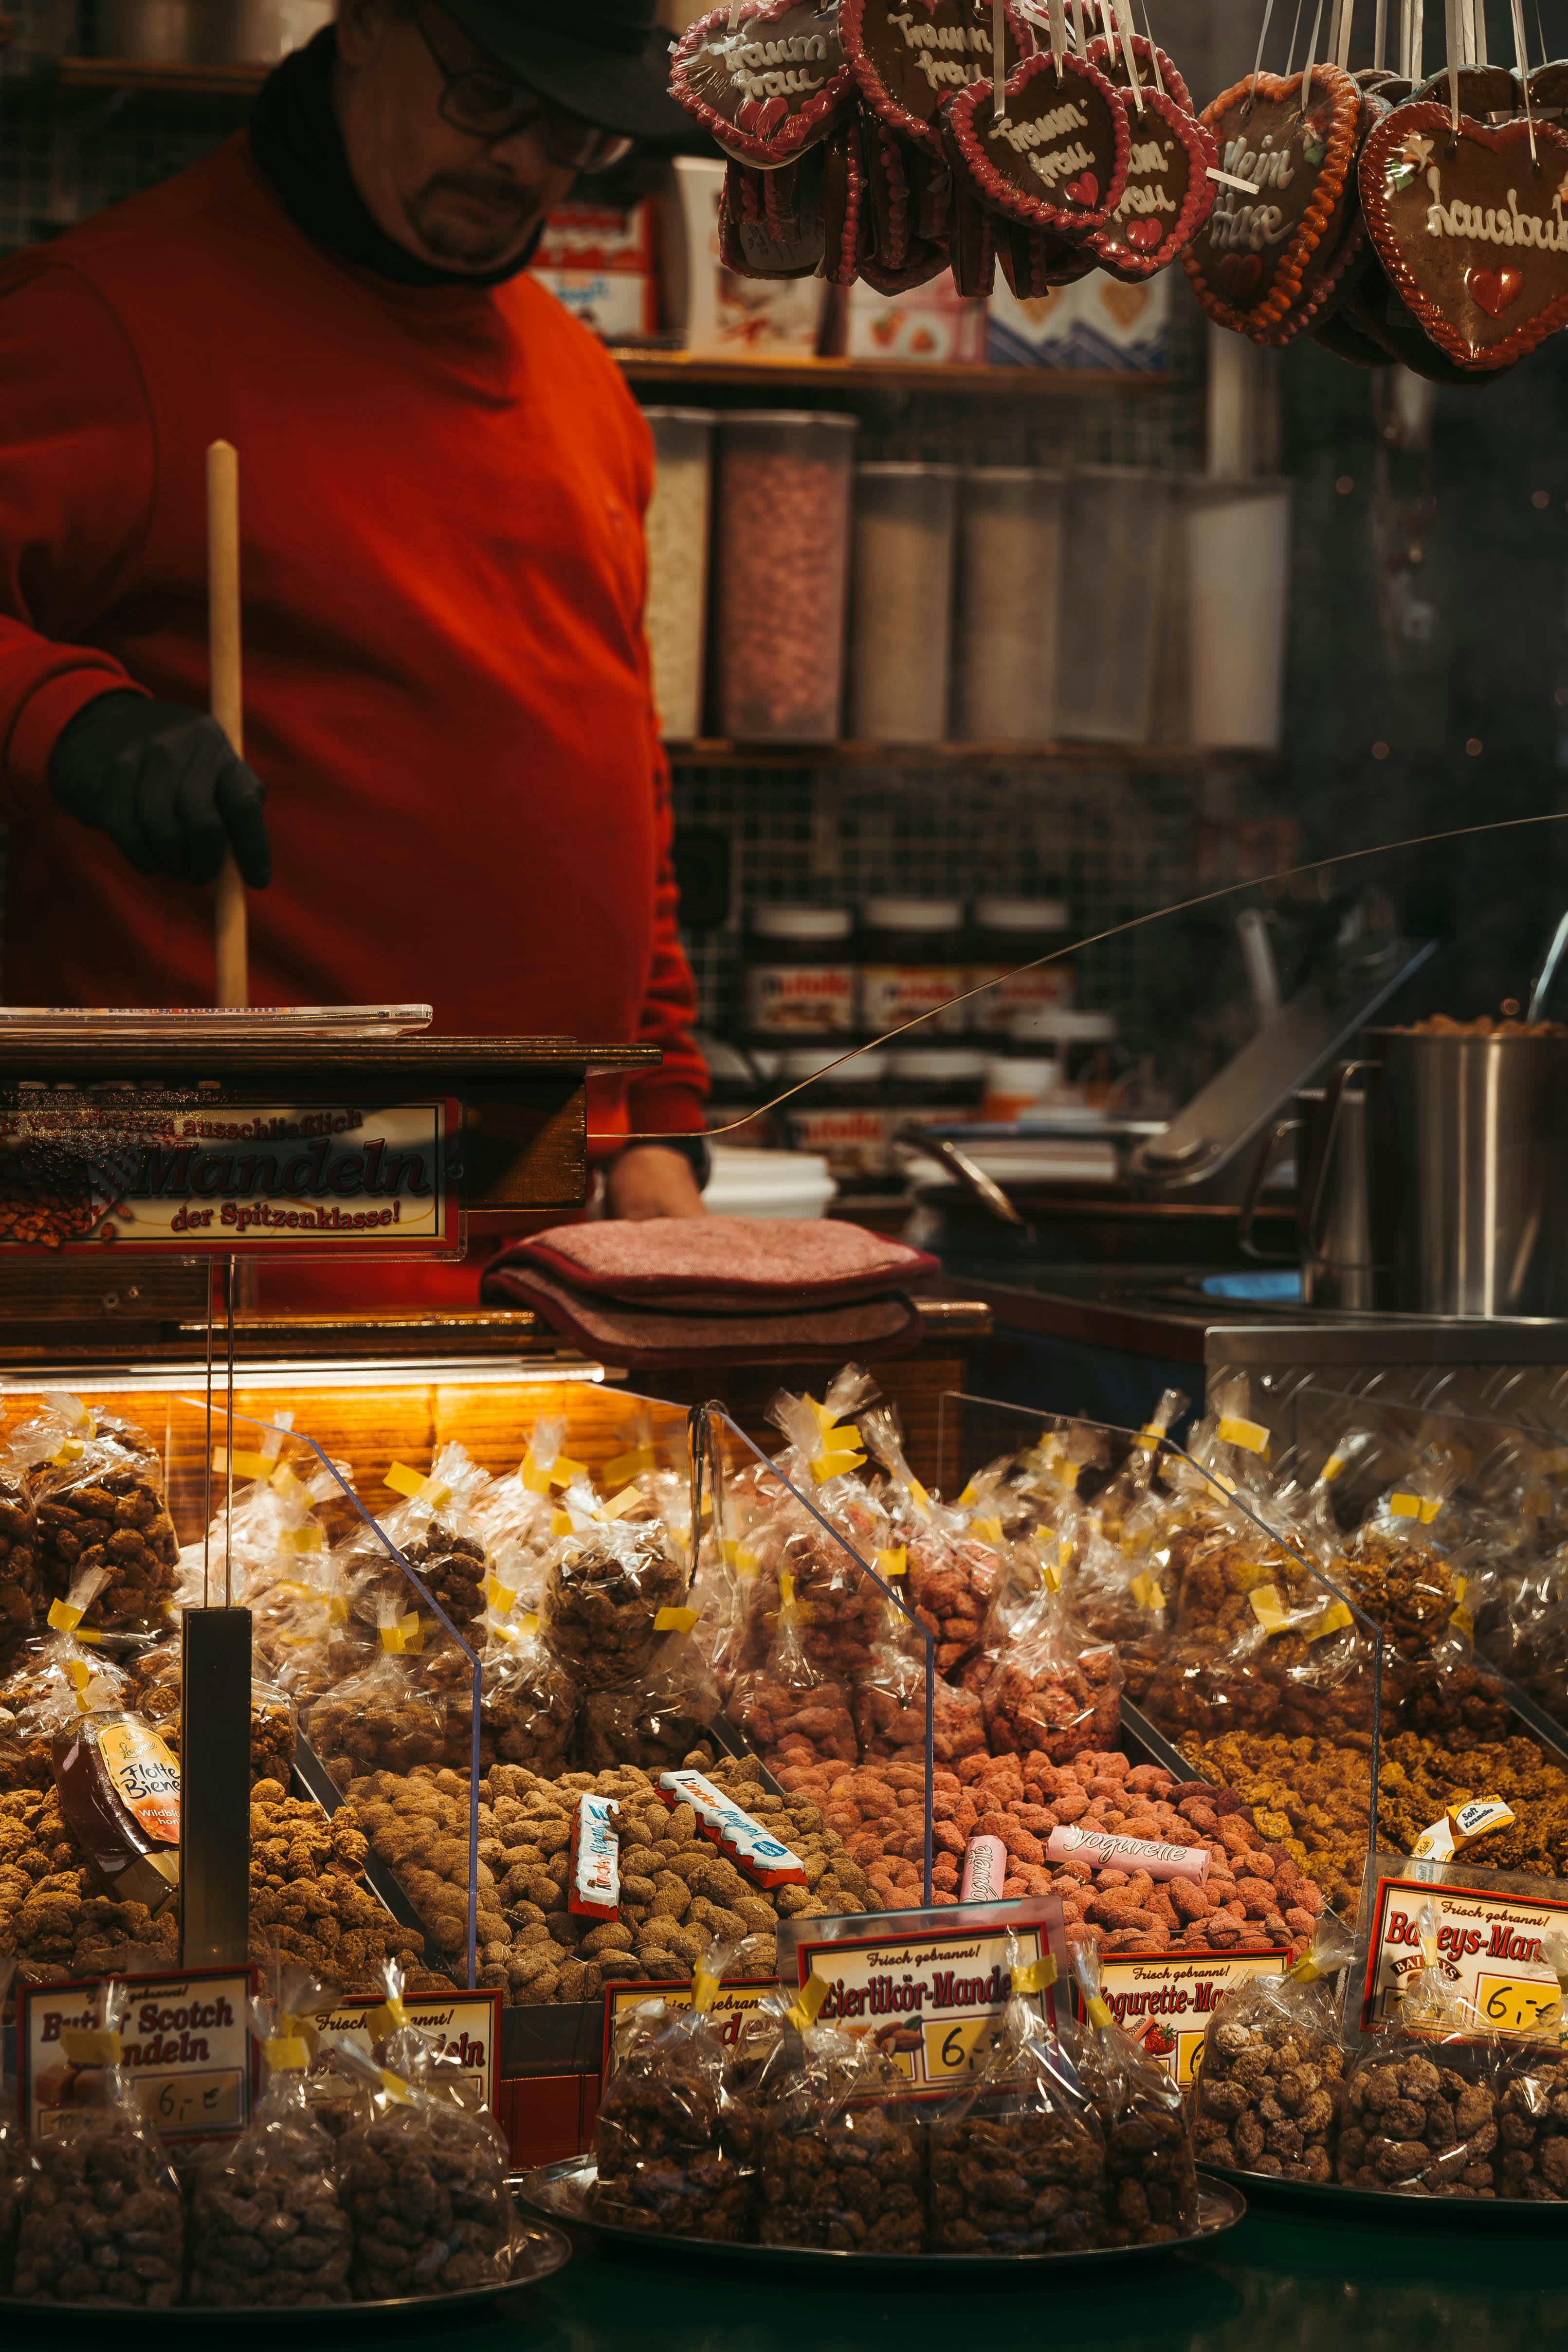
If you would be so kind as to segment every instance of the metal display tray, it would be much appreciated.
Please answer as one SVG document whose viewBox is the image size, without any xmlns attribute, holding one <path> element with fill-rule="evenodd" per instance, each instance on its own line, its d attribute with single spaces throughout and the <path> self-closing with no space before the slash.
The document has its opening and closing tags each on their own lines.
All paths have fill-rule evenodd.
<svg viewBox="0 0 1568 2352">
<path fill-rule="evenodd" d="M 1498 2230 L 1562 2235 L 1568 2218 L 1568 2208 L 1561 2201 L 1473 2197 L 1445 2197 L 1376 2191 L 1338 2184 L 1293 2181 L 1217 2165 L 1205 2166 L 1214 2178 L 1242 2189 L 1247 2197 L 1271 2207 L 1288 2207 L 1303 2218 L 1327 2223 L 1340 2218 L 1367 2220 L 1383 2228 L 1400 2227 Z"/>
<path fill-rule="evenodd" d="M 95 2333 L 111 2334 L 130 2318 L 144 2319 L 160 2335 L 220 2331 L 232 2324 L 265 2323 L 275 2334 L 309 2321 L 331 2320 L 333 2335 L 380 2331 L 411 2322 L 441 2323 L 459 2313 L 487 2305 L 507 2309 L 507 2300 L 556 2274 L 572 2261 L 574 2250 L 570 2236 L 551 2223 L 530 2219 L 521 2223 L 521 2238 L 509 2279 L 447 2294 L 411 2295 L 359 2302 L 223 2306 L 181 2304 L 152 2311 L 128 2305 L 68 2304 L 0 2294 L 0 2315 L 28 2315 L 39 2320 L 91 2323 Z"/>
<path fill-rule="evenodd" d="M 585 2193 L 597 2176 L 592 2158 L 575 2158 L 541 2167 L 522 2176 L 515 2189 L 521 2200 L 532 2211 L 608 2252 L 670 2262 L 689 2272 L 696 2257 L 776 2273 L 782 2279 L 825 2273 L 841 2282 L 853 2274 L 886 2284 L 894 2277 L 908 2284 L 929 2274 L 939 2279 L 964 2275 L 996 2277 L 1000 2272 L 1068 2269 L 1075 2275 L 1100 2266 L 1118 2266 L 1202 2248 L 1236 2225 L 1247 2212 L 1246 2198 L 1232 2181 L 1200 2176 L 1199 2227 L 1187 2237 L 1151 2244 L 1038 2254 L 859 2252 L 854 2251 L 742 2244 L 689 2237 L 662 2236 L 603 2223 L 585 2210 Z"/>
</svg>

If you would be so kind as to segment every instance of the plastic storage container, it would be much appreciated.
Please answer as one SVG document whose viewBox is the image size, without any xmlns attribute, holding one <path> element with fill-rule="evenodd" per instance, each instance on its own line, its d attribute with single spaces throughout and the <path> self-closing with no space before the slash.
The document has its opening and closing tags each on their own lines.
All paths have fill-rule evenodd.
<svg viewBox="0 0 1568 2352">
<path fill-rule="evenodd" d="M 947 729 L 958 469 L 948 466 L 888 463 L 856 468 L 847 731 L 858 740 L 906 743 L 941 740 Z"/>
<path fill-rule="evenodd" d="M 792 1148 L 821 1156 L 837 1184 L 848 1191 L 884 1188 L 895 1172 L 891 1135 L 893 1117 L 887 1101 L 887 1080 L 892 1057 L 887 1051 L 866 1051 L 784 1107 Z M 840 1049 L 792 1051 L 784 1055 L 777 1084 L 781 1089 L 814 1076 Z"/>
<path fill-rule="evenodd" d="M 855 1026 L 857 970 L 852 949 L 853 918 L 850 909 L 787 904 L 757 907 L 751 917 L 744 997 L 747 1029 L 756 1038 L 847 1035 Z"/>
<path fill-rule="evenodd" d="M 828 413 L 742 411 L 725 413 L 719 425 L 713 603 L 714 709 L 720 735 L 737 740 L 828 742 L 840 734 L 856 418 Z"/>
<path fill-rule="evenodd" d="M 1062 574 L 1058 712 L 1059 733 L 1067 740 L 1142 742 L 1149 740 L 1163 593 L 1175 516 L 1173 478 L 1141 468 L 1088 468 L 1068 481 Z"/>
<path fill-rule="evenodd" d="M 859 994 L 861 1028 L 874 1038 L 923 1013 L 934 1016 L 924 1024 L 925 1036 L 963 1035 L 968 1028 L 967 1006 L 946 1002 L 963 993 L 965 984 L 962 906 L 959 902 L 900 898 L 868 900 L 861 911 Z"/>
<path fill-rule="evenodd" d="M 960 486 L 958 614 L 953 657 L 952 733 L 957 740 L 973 742 L 1045 743 L 1057 730 L 1058 604 L 1062 538 L 1063 476 L 1037 468 L 965 469 Z"/>
<path fill-rule="evenodd" d="M 1289 570 L 1290 489 L 1288 482 L 1269 479 L 1194 482 L 1187 493 L 1184 521 L 1190 696 L 1188 720 L 1193 742 L 1209 748 L 1272 751 L 1279 746 Z"/>
<path fill-rule="evenodd" d="M 988 1036 L 1008 1036 L 1017 1018 L 1073 1002 L 1076 978 L 1071 963 L 1062 961 L 1004 979 L 1000 977 L 1063 945 L 1071 923 L 1068 906 L 1061 900 L 990 898 L 977 900 L 973 910 L 968 987 L 990 987 L 967 1008 L 973 1033 Z"/>
<path fill-rule="evenodd" d="M 1091 1101 L 1103 1093 L 1110 1078 L 1108 1049 L 1116 1041 L 1117 1026 L 1113 1013 L 1055 1008 L 1021 1017 L 1014 1024 L 1011 1043 L 1021 1059 L 1049 1057 L 1057 1061 L 1059 1075 L 1050 1090 L 1065 1108 L 1068 1096 Z"/>
<path fill-rule="evenodd" d="M 716 1215 L 775 1218 L 808 1218 L 823 1216 L 837 1190 L 825 1160 L 819 1156 L 787 1151 L 715 1145 L 712 1153 L 712 1171 L 703 1197 L 710 1213 Z"/>
<path fill-rule="evenodd" d="M 657 475 L 646 520 L 648 573 L 645 620 L 652 667 L 655 701 L 663 735 L 681 741 L 700 736 L 702 726 L 713 430 L 717 420 L 713 411 L 652 406 L 643 411 L 655 442 Z"/>
</svg>

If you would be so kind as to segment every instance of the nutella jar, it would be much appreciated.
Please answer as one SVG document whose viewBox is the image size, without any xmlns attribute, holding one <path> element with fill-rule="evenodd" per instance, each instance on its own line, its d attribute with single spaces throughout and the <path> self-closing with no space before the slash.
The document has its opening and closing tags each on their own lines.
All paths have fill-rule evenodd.
<svg viewBox="0 0 1568 2352">
<path fill-rule="evenodd" d="M 849 1192 L 886 1188 L 897 1176 L 891 1137 L 894 1117 L 888 1105 L 886 1082 L 893 1057 L 886 1052 L 866 1051 L 783 1107 L 792 1150 L 821 1155 L 837 1182 Z M 812 1077 L 837 1055 L 834 1051 L 792 1051 L 783 1055 L 777 1082 L 781 1089 Z"/>
<path fill-rule="evenodd" d="M 1010 1035 L 1017 1018 L 1073 1004 L 1076 982 L 1072 965 L 1064 961 L 1021 971 L 1016 970 L 1062 945 L 1069 927 L 1069 911 L 1065 902 L 1050 899 L 985 898 L 974 904 L 967 986 L 987 990 L 966 1007 L 973 1032 L 996 1038 Z"/>
<path fill-rule="evenodd" d="M 745 984 L 745 1013 L 748 1030 L 755 1037 L 848 1036 L 855 1025 L 856 970 L 851 952 L 852 917 L 849 909 L 801 905 L 760 906 L 752 913 Z"/>
<path fill-rule="evenodd" d="M 889 1073 L 894 1127 L 912 1121 L 921 1125 L 942 1125 L 973 1120 L 978 1116 L 987 1072 L 987 1057 L 981 1053 L 949 1047 L 905 1049 L 891 1055 Z"/>
<path fill-rule="evenodd" d="M 924 1025 L 925 1035 L 963 1036 L 968 1028 L 968 1006 L 947 1002 L 963 992 L 963 909 L 958 901 L 894 898 L 868 900 L 861 909 L 860 1027 L 876 1037 L 921 1014 L 934 1014 Z"/>
</svg>

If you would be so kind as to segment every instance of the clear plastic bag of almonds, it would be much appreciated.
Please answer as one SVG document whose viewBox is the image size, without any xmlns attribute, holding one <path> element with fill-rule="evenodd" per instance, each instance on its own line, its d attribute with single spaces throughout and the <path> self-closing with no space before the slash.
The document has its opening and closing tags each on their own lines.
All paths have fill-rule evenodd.
<svg viewBox="0 0 1568 2352">
<path fill-rule="evenodd" d="M 42 1414 L 12 1432 L 6 1446 L 8 1467 L 22 1479 L 37 1517 L 37 1563 L 47 1599 L 64 1599 L 79 1573 L 101 1567 L 107 1571 L 82 1621 L 88 1631 L 105 1633 L 159 1632 L 164 1629 L 178 1580 L 179 1546 L 167 1504 L 162 1465 L 152 1441 L 141 1429 L 110 1417 L 96 1418 L 78 1398 L 52 1393 Z"/>
<path fill-rule="evenodd" d="M 544 1641 L 557 1663 L 584 1694 L 614 1687 L 647 1670 L 660 1636 L 660 1613 L 683 1606 L 687 1570 L 669 1534 L 658 1521 L 591 1517 L 585 1508 L 568 1507 L 574 1531 L 559 1538 L 547 1575 L 540 1618 Z"/>
<path fill-rule="evenodd" d="M 1196 2161 L 1320 2185 L 1331 2181 L 1347 2058 L 1340 2040 L 1338 1983 L 1352 1956 L 1352 1938 L 1332 1914 L 1321 1916 L 1309 1950 L 1284 1976 L 1253 1976 L 1228 1988 L 1211 2014 L 1189 2098 Z"/>
<path fill-rule="evenodd" d="M 1568 1997 L 1568 1936 L 1560 1931 L 1543 1938 L 1542 1954 L 1558 1979 L 1558 2003 L 1540 2016 L 1540 2039 L 1509 2050 L 1503 2059 L 1498 2116 L 1500 2157 L 1500 2196 L 1534 2202 L 1568 2202 L 1568 2050 L 1562 2036 Z"/>
<path fill-rule="evenodd" d="M 1145 2057 L 1123 2032 L 1102 1997 L 1099 1947 L 1086 1940 L 1073 1944 L 1071 1959 L 1084 2012 L 1075 2037 L 1077 2073 L 1100 2118 L 1105 2139 L 1109 2245 L 1151 2244 L 1190 2234 L 1197 2227 L 1198 2196 L 1192 2136 L 1180 2089 L 1170 2075 Z"/>
<path fill-rule="evenodd" d="M 787 2042 L 777 2093 L 763 2109 L 760 2133 L 761 2198 L 759 2235 L 762 2242 L 851 2252 L 915 2254 L 926 2247 L 927 2116 L 893 2054 L 868 2036 L 855 2036 L 819 2023 L 800 2030 L 797 2047 Z M 813 1986 L 808 1983 L 797 2005 L 809 2011 Z"/>
<path fill-rule="evenodd" d="M 1465 1571 L 1445 1538 L 1457 1519 L 1452 1499 L 1459 1476 L 1458 1463 L 1446 1448 L 1426 1447 L 1415 1465 L 1389 1486 L 1343 1546 L 1344 1574 L 1351 1597 L 1380 1626 L 1402 1659 L 1419 1662 L 1441 1645 L 1467 1598 Z"/>
<path fill-rule="evenodd" d="M 1173 1388 L 1163 1391 L 1153 1412 L 1122 1463 L 1102 1485 L 1094 1497 L 1095 1515 L 1100 1533 L 1113 1545 L 1120 1545 L 1129 1519 L 1142 1510 L 1150 1499 L 1161 1457 L 1161 1449 L 1171 1430 L 1187 1411 L 1189 1399 L 1182 1391 Z"/>
<path fill-rule="evenodd" d="M 92 2004 L 94 2023 L 62 2032 L 58 2058 L 35 2085 L 39 2102 L 55 2109 L 50 2128 L 36 2140 L 17 2236 L 11 2290 L 19 2298 L 40 2303 L 165 2309 L 178 2300 L 184 2263 L 184 2211 L 178 2183 L 121 2063 L 121 2033 L 132 1990 L 123 1978 L 102 1983 Z"/>
<path fill-rule="evenodd" d="M 653 1771 L 677 1767 L 707 1736 L 720 1705 L 720 1693 L 690 1628 L 682 1627 L 663 1635 L 643 1675 L 617 1687 L 589 1692 L 583 1696 L 574 1741 L 576 1769 L 594 1772 L 625 1764 Z M 669 1611 L 668 1617 L 685 1619 L 689 1611 Z"/>
<path fill-rule="evenodd" d="M 777 1609 L 772 1645 L 763 1666 L 738 1675 L 731 1691 L 730 1710 L 733 1722 L 772 1770 L 832 1760 L 858 1761 L 858 1747 L 847 1683 L 819 1669 L 808 1656 L 802 1636 L 801 1605 L 795 1601 L 786 1571 L 785 1596 Z"/>
<path fill-rule="evenodd" d="M 565 1415 L 542 1414 L 534 1423 L 517 1470 L 489 1480 L 472 1496 L 467 1530 L 489 1550 L 497 1580 L 515 1593 L 524 1612 L 537 1611 L 542 1600 L 545 1575 L 556 1538 L 552 1536 L 553 1492 L 581 1472 L 581 1465 L 564 1455 L 568 1424 Z"/>
<path fill-rule="evenodd" d="M 13 1461 L 0 1459 L 0 1664 L 10 1658 L 23 1644 L 41 1632 L 49 1602 L 39 1550 L 36 1508 L 22 1465 Z"/>
<path fill-rule="evenodd" d="M 380 1651 L 372 1664 L 336 1685 L 310 1705 L 304 1724 L 310 1744 L 339 1790 L 346 1794 L 353 1780 L 379 1769 L 405 1776 L 419 1766 L 439 1769 L 447 1738 L 443 1712 L 421 1688 L 416 1672 L 419 1654 L 409 1646 L 421 1638 L 417 1617 L 412 1611 L 398 1618 L 389 1611 L 379 1629 Z"/>
<path fill-rule="evenodd" d="M 1417 1917 L 1422 1965 L 1406 1978 L 1394 2021 L 1365 2039 L 1346 2076 L 1336 2159 L 1336 2178 L 1343 2185 L 1402 2195 L 1488 2200 L 1500 2193 L 1501 2173 L 1499 2116 L 1506 2075 L 1503 2043 L 1464 2000 L 1442 1953 L 1440 1912 L 1428 1897 Z"/>
<path fill-rule="evenodd" d="M 406 2073 L 382 2066 L 346 2041 L 333 2043 L 331 2062 L 366 2087 L 373 2105 L 370 2120 L 352 2126 L 337 2143 L 338 2179 L 353 2232 L 352 2286 L 354 2302 L 461 2293 L 503 2281 L 510 2275 L 520 2232 L 507 2177 L 508 2144 L 489 2111 L 466 2106 L 426 2035 L 410 2034 L 399 2044 Z"/>
<path fill-rule="evenodd" d="M 972 2079 L 934 2110 L 930 2120 L 929 2242 L 931 2252 L 1008 2255 L 1073 2252 L 1110 2243 L 1105 2131 L 1070 2059 L 1041 2014 L 1037 1997 L 1018 1984 L 1029 1968 L 1014 1942 L 1008 1963 L 1014 1990 Z"/>
<path fill-rule="evenodd" d="M 582 1700 L 575 1685 L 551 1656 L 541 1637 L 537 1618 L 530 1612 L 485 1619 L 480 1660 L 480 1769 L 486 1774 L 498 1763 L 515 1764 L 550 1778 L 566 1769 Z M 456 1645 L 448 1643 L 431 1663 L 426 1679 L 430 1696 L 442 1703 L 446 1730 L 445 1762 L 465 1774 L 471 1767 L 472 1667 Z"/>
<path fill-rule="evenodd" d="M 486 1586 L 494 1573 L 490 1554 L 470 1526 L 474 1506 L 490 1481 L 458 1442 L 449 1441 L 439 1446 L 427 1473 L 394 1462 L 384 1475 L 383 1483 L 406 1499 L 377 1516 L 374 1528 L 362 1522 L 340 1551 L 353 1613 L 367 1625 L 379 1627 L 387 1611 L 420 1615 L 431 1642 L 445 1632 L 430 1603 L 460 1633 L 482 1618 L 489 1602 Z M 423 1590 L 416 1589 L 385 1547 L 393 1545 Z"/>
<path fill-rule="evenodd" d="M 965 1512 L 944 1505 L 916 1479 L 904 1454 L 898 1412 L 889 1403 L 865 1411 L 859 1423 L 863 1440 L 883 1472 L 878 1495 L 892 1523 L 889 1550 L 877 1564 L 881 1573 L 905 1575 L 902 1593 L 914 1617 L 933 1636 L 937 1671 L 953 1672 L 979 1647 L 987 1612 L 996 1590 L 999 1571 L 1000 1522 L 975 1524 Z"/>
<path fill-rule="evenodd" d="M 126 1665 L 128 1706 L 154 1726 L 174 1755 L 181 1754 L 182 1661 L 180 1640 L 179 1635 L 130 1656 Z M 293 1696 L 277 1682 L 254 1678 L 251 1685 L 250 1777 L 253 1787 L 265 1779 L 289 1785 L 297 1746 L 297 1718 Z"/>
<path fill-rule="evenodd" d="M 593 2137 L 596 2178 L 589 2196 L 595 2218 L 617 2227 L 658 2234 L 737 2243 L 753 2239 L 756 2175 L 739 2147 L 737 2116 L 728 2080 L 728 2054 L 724 2032 L 711 2013 L 720 1983 L 734 1963 L 736 1946 L 715 1937 L 694 1968 L 690 2007 L 669 2013 L 650 2004 L 635 2011 L 620 2034 L 616 2062 L 600 2102 Z"/>
<path fill-rule="evenodd" d="M 1084 1749 L 1101 1750 L 1115 1747 L 1123 1675 L 1113 1647 L 1094 1641 L 1068 1608 L 1064 1596 L 1043 1586 L 1033 1604 L 1019 1618 L 1008 1644 L 987 1649 L 963 1671 L 963 1682 L 979 1695 L 993 1754 L 1042 1752 L 1053 1763 L 1061 1765 Z"/>
<path fill-rule="evenodd" d="M 251 2122 L 239 2137 L 215 2149 L 197 2165 L 191 2186 L 189 2302 L 209 2307 L 315 2305 L 349 2303 L 353 2234 L 338 2178 L 333 2142 L 310 2110 L 307 2086 L 316 2040 L 315 2013 L 327 2000 L 327 1989 L 303 1970 L 287 1966 L 276 1971 L 272 1990 L 251 2002 L 251 2021 L 262 2056 L 262 2092 Z"/>
<path fill-rule="evenodd" d="M 125 1668 L 93 1646 L 80 1644 L 70 1632 L 50 1631 L 11 1658 L 0 1685 L 0 1791 L 28 1790 L 48 1791 L 54 1787 L 52 1753 L 55 1738 L 86 1712 L 134 1706 L 132 1677 Z"/>
</svg>

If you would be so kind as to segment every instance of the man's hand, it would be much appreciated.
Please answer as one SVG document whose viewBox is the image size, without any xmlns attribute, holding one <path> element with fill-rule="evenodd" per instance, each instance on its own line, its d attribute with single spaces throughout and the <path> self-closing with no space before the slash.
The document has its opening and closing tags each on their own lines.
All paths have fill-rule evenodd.
<svg viewBox="0 0 1568 2352">
<path fill-rule="evenodd" d="M 262 812 L 264 788 L 253 771 L 237 757 L 216 720 L 181 706 L 117 690 L 91 700 L 63 730 L 50 752 L 48 787 L 57 804 L 80 822 L 104 831 L 135 870 L 205 885 L 216 878 L 226 844 L 232 843 L 240 873 L 249 887 L 263 888 L 271 879 L 270 849 Z"/>
<path fill-rule="evenodd" d="M 682 1153 L 657 1145 L 641 1145 L 626 1149 L 610 1166 L 606 1179 L 606 1205 L 609 1215 L 625 1220 L 697 1217 L 707 1213 L 691 1162 Z"/>
</svg>

